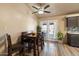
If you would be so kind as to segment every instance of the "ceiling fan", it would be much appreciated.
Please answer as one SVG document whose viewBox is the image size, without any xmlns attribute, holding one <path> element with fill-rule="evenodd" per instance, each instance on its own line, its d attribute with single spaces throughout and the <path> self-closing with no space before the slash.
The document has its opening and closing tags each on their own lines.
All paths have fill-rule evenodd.
<svg viewBox="0 0 79 59">
<path fill-rule="evenodd" d="M 40 14 L 46 13 L 50 13 L 52 12 L 45 10 L 51 6 L 49 5 L 44 6 L 46 7 L 38 7 L 40 8 L 33 6 L 31 6 L 35 9 L 37 10 L 31 14 L 37 13 Z M 39 5 L 41 6 L 41 4 Z"/>
</svg>

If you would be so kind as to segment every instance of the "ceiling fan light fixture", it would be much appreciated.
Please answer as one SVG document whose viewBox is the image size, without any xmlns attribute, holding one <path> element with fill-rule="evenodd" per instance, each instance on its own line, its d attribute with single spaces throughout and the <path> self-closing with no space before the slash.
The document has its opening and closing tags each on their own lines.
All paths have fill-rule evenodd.
<svg viewBox="0 0 79 59">
<path fill-rule="evenodd" d="M 43 14 L 45 12 L 41 11 L 38 11 L 38 14 Z"/>
<path fill-rule="evenodd" d="M 36 8 L 36 12 L 34 12 L 31 14 L 38 13 L 39 14 L 50 13 L 50 11 L 46 11 L 47 8 L 51 6 L 47 5 L 43 8 L 42 6 L 41 8 L 41 3 L 39 8 L 38 8 L 34 6 L 32 6 L 35 10 Z"/>
</svg>

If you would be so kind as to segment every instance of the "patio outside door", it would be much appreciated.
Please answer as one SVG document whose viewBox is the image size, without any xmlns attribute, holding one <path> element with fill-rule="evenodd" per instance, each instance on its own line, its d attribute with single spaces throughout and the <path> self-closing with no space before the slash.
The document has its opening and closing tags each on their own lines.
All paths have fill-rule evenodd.
<svg viewBox="0 0 79 59">
<path fill-rule="evenodd" d="M 44 21 L 41 21 L 41 23 L 42 33 L 43 31 L 45 35 L 44 36 L 45 40 L 50 40 L 55 41 L 56 40 L 57 28 L 57 22 L 53 20 L 48 20 Z"/>
</svg>

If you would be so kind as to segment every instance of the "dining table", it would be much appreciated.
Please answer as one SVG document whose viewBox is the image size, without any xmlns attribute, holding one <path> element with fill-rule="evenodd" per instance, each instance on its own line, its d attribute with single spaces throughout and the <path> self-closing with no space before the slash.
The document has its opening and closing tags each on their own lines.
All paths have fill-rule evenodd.
<svg viewBox="0 0 79 59">
<path fill-rule="evenodd" d="M 36 43 L 37 35 L 33 33 L 30 33 L 29 35 L 28 33 L 26 37 L 25 35 L 25 39 L 28 35 L 28 39 L 34 40 L 33 41 L 34 45 L 33 50 L 33 55 L 36 56 Z M 21 44 L 24 45 L 22 44 L 26 41 L 22 39 L 21 39 Z M 21 51 L 25 53 L 24 50 L 25 47 L 23 47 Z M 24 54 L 23 53 L 23 55 L 24 55 Z"/>
<path fill-rule="evenodd" d="M 36 43 L 37 35 L 28 35 L 29 38 L 33 40 L 34 40 L 34 45 L 33 49 L 34 53 L 33 51 L 34 54 L 32 55 L 36 56 Z"/>
</svg>

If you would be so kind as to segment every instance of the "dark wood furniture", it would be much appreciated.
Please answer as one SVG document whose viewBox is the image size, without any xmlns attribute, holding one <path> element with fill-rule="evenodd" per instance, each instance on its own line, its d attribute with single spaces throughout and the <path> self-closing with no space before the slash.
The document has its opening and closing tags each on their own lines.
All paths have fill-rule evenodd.
<svg viewBox="0 0 79 59">
<path fill-rule="evenodd" d="M 66 25 L 68 29 L 72 27 L 79 27 L 79 16 L 75 16 L 71 17 L 67 17 L 66 20 Z"/>
<path fill-rule="evenodd" d="M 24 56 L 27 49 L 27 52 L 31 51 L 33 48 L 33 55 L 35 56 L 41 54 L 39 52 L 39 48 L 40 46 L 42 50 L 44 45 L 44 40 L 43 33 L 38 33 L 36 34 L 32 33 L 22 32 L 21 39 L 21 43 L 23 46 L 22 52 L 23 51 L 24 51 L 24 55 L 23 53 Z M 36 53 L 37 50 L 37 55 Z M 26 48 L 26 49 L 25 50 L 25 48 Z"/>
<path fill-rule="evenodd" d="M 32 34 L 32 33 L 23 32 L 21 36 L 21 43 L 23 46 L 22 51 L 25 53 L 23 54 L 24 56 L 27 49 L 27 52 L 31 51 L 33 48 L 33 55 L 36 56 L 36 39 L 37 37 L 33 35 Z"/>
<path fill-rule="evenodd" d="M 36 38 L 38 37 L 34 36 L 28 36 L 30 40 L 30 45 L 31 43 L 30 47 L 31 45 L 33 49 L 33 55 L 36 56 L 36 49 L 38 51 L 36 47 L 36 41 L 37 39 Z"/>
<path fill-rule="evenodd" d="M 17 52 L 18 50 L 19 52 L 18 56 L 19 55 L 21 54 L 21 50 L 22 46 L 20 44 L 16 44 L 12 45 L 11 38 L 12 37 L 8 34 L 6 34 L 7 38 L 8 48 L 8 56 L 12 56 L 12 54 Z"/>
<path fill-rule="evenodd" d="M 43 49 L 44 43 L 44 36 L 42 31 L 41 33 L 37 33 L 37 43 L 39 47 L 40 45 L 42 50 Z"/>
<path fill-rule="evenodd" d="M 79 47 L 79 16 L 74 16 L 70 17 L 67 17 L 66 20 L 67 33 L 67 43 L 71 46 Z"/>
<path fill-rule="evenodd" d="M 69 34 L 68 32 L 68 38 L 67 39 L 68 43 L 70 46 L 79 47 L 79 34 Z"/>
<path fill-rule="evenodd" d="M 43 33 L 37 33 L 37 38 L 36 43 L 38 52 L 38 56 L 40 54 L 39 49 L 41 46 L 41 51 L 43 49 L 44 45 L 44 38 Z"/>
</svg>

